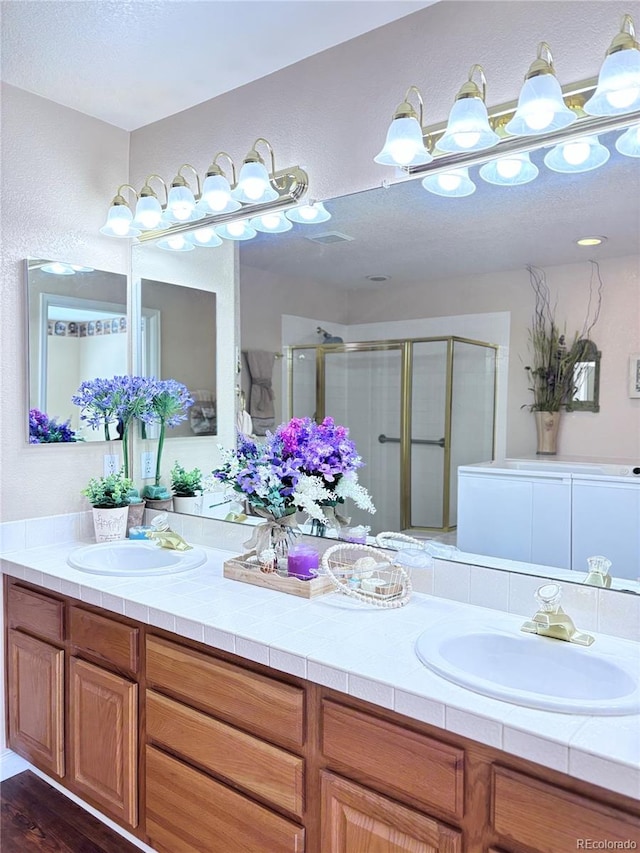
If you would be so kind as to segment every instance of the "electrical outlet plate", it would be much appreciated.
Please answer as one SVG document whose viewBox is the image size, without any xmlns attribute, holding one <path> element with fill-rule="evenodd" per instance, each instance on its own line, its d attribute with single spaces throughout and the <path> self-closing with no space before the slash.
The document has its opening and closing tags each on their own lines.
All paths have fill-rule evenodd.
<svg viewBox="0 0 640 853">
<path fill-rule="evenodd" d="M 154 453 L 151 451 L 143 451 L 141 454 L 141 479 L 153 479 L 155 475 L 154 466 L 155 462 L 154 457 Z"/>
<path fill-rule="evenodd" d="M 118 454 L 104 454 L 104 475 L 105 477 L 113 474 L 117 474 L 120 469 L 120 463 Z"/>
</svg>

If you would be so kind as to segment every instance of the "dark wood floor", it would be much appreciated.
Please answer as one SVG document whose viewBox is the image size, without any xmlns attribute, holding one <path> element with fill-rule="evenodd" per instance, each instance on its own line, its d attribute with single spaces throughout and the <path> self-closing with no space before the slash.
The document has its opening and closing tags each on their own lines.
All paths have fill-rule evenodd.
<svg viewBox="0 0 640 853">
<path fill-rule="evenodd" d="M 25 771 L 3 782 L 0 787 L 1 818 L 0 829 L 0 848 L 3 853 L 140 853 L 140 849 L 134 846 L 30 771 Z"/>
</svg>

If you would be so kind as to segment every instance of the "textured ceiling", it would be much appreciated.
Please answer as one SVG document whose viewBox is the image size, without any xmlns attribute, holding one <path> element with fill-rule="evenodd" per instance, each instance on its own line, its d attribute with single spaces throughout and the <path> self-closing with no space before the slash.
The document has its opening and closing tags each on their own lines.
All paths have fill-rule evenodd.
<svg viewBox="0 0 640 853">
<path fill-rule="evenodd" d="M 433 0 L 195 0 L 2 0 L 2 80 L 14 86 L 131 131 L 208 100 L 432 4 Z"/>
<path fill-rule="evenodd" d="M 613 145 L 617 132 L 600 137 L 612 153 L 609 162 L 595 171 L 572 175 L 555 174 L 541 164 L 545 152 L 534 152 L 530 158 L 540 166 L 539 177 L 522 187 L 495 187 L 477 178 L 477 168 L 469 172 L 478 188 L 472 196 L 458 199 L 441 198 L 424 190 L 419 179 L 335 199 L 324 204 L 333 216 L 328 222 L 312 226 L 295 225 L 291 231 L 276 235 L 261 234 L 240 246 L 241 264 L 295 279 L 303 269 L 306 277 L 321 284 L 347 289 L 388 287 L 395 283 L 426 283 L 456 277 L 522 268 L 528 264 L 545 266 L 640 253 L 640 161 L 619 155 Z M 308 241 L 307 236 L 337 230 L 354 240 L 324 245 Z M 609 238 L 601 247 L 587 249 L 578 247 L 574 241 L 586 235 L 601 235 Z M 366 275 L 390 275 L 391 281 L 381 284 L 366 280 Z"/>
</svg>

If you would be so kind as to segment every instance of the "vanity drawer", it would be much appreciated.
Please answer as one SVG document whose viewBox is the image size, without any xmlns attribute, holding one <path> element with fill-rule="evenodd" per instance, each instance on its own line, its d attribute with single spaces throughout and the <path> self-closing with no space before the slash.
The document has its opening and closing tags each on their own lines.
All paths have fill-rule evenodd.
<svg viewBox="0 0 640 853">
<path fill-rule="evenodd" d="M 322 724 L 322 750 L 327 759 L 338 763 L 337 769 L 349 768 L 371 784 L 378 783 L 387 791 L 428 807 L 435 807 L 456 818 L 461 818 L 463 814 L 464 766 L 464 751 L 402 727 L 343 706 L 326 699 L 323 703 Z"/>
<path fill-rule="evenodd" d="M 204 851 L 224 851 L 228 853 L 239 853 L 246 851 L 271 851 L 279 853 L 304 853 L 305 832 L 303 828 L 245 797 L 233 790 L 152 747 L 146 747 L 146 829 L 150 844 L 158 849 L 180 853 L 200 853 Z"/>
<path fill-rule="evenodd" d="M 148 684 L 168 691 L 177 697 L 191 703 L 204 710 L 285 746 L 299 747 L 303 745 L 304 692 L 301 688 L 295 687 L 160 638 L 148 636 L 146 651 L 146 671 Z"/>
<path fill-rule="evenodd" d="M 636 846 L 640 844 L 640 820 L 624 812 L 499 766 L 494 766 L 492 770 L 492 792 L 491 819 L 493 827 L 505 841 L 511 841 L 531 847 L 540 853 L 556 853 L 560 850 L 575 850 L 578 840 L 587 838 L 593 841 L 594 849 L 607 843 L 636 841 Z"/>
<path fill-rule="evenodd" d="M 119 669 L 135 674 L 138 670 L 138 657 L 139 629 L 99 615 L 76 606 L 71 606 L 69 629 L 71 643 L 76 649 L 90 654 L 112 664 Z"/>
<path fill-rule="evenodd" d="M 146 691 L 146 728 L 148 737 L 155 742 L 221 776 L 248 791 L 298 816 L 302 815 L 303 799 L 303 759 L 236 729 L 211 717 L 152 691 Z"/>
<path fill-rule="evenodd" d="M 59 643 L 64 642 L 64 602 L 13 584 L 9 586 L 7 610 L 10 628 L 23 630 L 43 638 Z"/>
</svg>

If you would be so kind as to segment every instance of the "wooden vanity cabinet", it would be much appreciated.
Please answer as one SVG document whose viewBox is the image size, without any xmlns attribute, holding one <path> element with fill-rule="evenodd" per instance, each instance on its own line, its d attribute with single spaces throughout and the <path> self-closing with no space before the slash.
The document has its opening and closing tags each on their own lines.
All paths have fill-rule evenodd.
<svg viewBox="0 0 640 853">
<path fill-rule="evenodd" d="M 9 629 L 8 641 L 8 743 L 11 749 L 43 770 L 58 778 L 63 777 L 65 772 L 64 749 L 64 651 L 31 636 Z"/>
<path fill-rule="evenodd" d="M 8 745 L 161 853 L 572 853 L 580 838 L 640 845 L 640 811 L 638 802 L 467 739 L 298 678 L 290 677 L 200 644 L 15 581 L 7 580 Z"/>
<path fill-rule="evenodd" d="M 7 579 L 6 586 L 8 705 L 8 743 L 11 748 L 109 816 L 130 829 L 138 824 L 138 708 L 139 628 L 73 602 Z"/>
<path fill-rule="evenodd" d="M 146 825 L 149 844 L 166 853 L 304 853 L 306 832 L 301 823 L 305 818 L 304 689 L 164 638 L 149 635 L 146 642 Z"/>
</svg>

